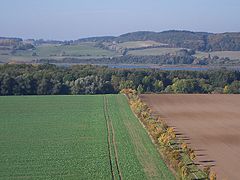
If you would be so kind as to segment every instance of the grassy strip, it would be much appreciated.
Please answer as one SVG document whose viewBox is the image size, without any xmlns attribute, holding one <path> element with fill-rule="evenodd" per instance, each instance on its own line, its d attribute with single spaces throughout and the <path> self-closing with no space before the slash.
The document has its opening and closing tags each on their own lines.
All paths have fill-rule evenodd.
<svg viewBox="0 0 240 180">
<path fill-rule="evenodd" d="M 168 165 L 169 165 L 170 169 L 173 169 L 178 179 L 182 179 L 186 180 L 191 179 L 206 179 L 215 180 L 217 175 L 213 172 L 210 172 L 210 167 L 205 167 L 204 170 L 199 169 L 197 165 L 193 163 L 196 156 L 193 149 L 189 148 L 186 143 L 181 140 L 177 139 L 173 128 L 169 127 L 161 118 L 155 118 L 151 115 L 151 111 L 146 104 L 142 102 L 138 96 L 137 91 L 129 89 L 125 89 L 121 91 L 121 92 L 127 95 L 131 107 L 133 111 L 141 121 L 144 125 L 154 142 L 157 146 L 160 152 Z"/>
<path fill-rule="evenodd" d="M 158 152 L 151 140 L 147 134 L 147 133 L 142 127 L 142 126 L 132 112 L 131 108 L 129 107 L 127 99 L 121 95 L 116 97 L 117 106 L 119 107 L 120 114 L 119 114 L 124 123 L 125 127 L 127 130 L 131 138 L 134 145 L 135 152 L 140 162 L 143 167 L 147 179 L 162 179 L 168 180 L 175 179 L 171 171 L 169 170 L 164 162 L 160 156 Z"/>
</svg>

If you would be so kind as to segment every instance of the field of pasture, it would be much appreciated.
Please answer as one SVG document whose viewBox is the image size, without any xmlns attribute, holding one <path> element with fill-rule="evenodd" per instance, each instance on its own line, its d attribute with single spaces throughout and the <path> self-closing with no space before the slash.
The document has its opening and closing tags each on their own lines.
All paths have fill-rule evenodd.
<svg viewBox="0 0 240 180">
<path fill-rule="evenodd" d="M 127 99 L 122 95 L 96 95 L 86 96 L 22 96 L 0 97 L 0 179 L 97 179 L 161 179 L 170 180 L 175 178 L 166 166 L 145 130 L 134 115 L 129 107 Z"/>
</svg>

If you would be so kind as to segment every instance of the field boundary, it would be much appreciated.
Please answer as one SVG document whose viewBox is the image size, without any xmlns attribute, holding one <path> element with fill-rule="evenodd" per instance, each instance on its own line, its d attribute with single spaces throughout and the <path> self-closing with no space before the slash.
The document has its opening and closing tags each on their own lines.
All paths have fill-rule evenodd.
<svg viewBox="0 0 240 180">
<path fill-rule="evenodd" d="M 168 168 L 174 175 L 175 177 L 176 175 L 176 171 L 167 163 L 165 158 L 164 157 L 163 152 L 162 154 L 161 150 L 156 143 L 154 139 L 151 135 L 146 126 L 139 118 L 133 110 L 132 107 L 131 110 L 134 115 L 137 119 L 143 128 L 144 128 L 148 135 L 152 143 L 157 150 L 160 155 L 160 157 L 161 157 Z M 129 104 L 129 97 L 125 94 L 124 94 L 128 101 Z M 130 104 L 128 105 L 131 107 Z"/>
<path fill-rule="evenodd" d="M 134 132 L 130 131 L 131 128 L 125 123 L 124 124 L 126 128 L 127 128 L 130 135 L 133 139 L 137 140 L 136 138 L 138 137 L 134 137 Z M 144 163 L 146 167 L 146 163 L 150 159 L 145 160 L 143 159 L 148 158 L 146 157 L 142 159 L 140 157 L 139 161 L 140 160 L 142 164 L 143 162 L 142 166 L 144 166 Z M 121 104 L 119 97 L 120 96 L 116 97 L 116 102 L 118 103 L 119 107 L 119 108 L 123 109 L 123 105 L 122 107 Z M 139 121 L 141 125 L 145 130 L 145 126 L 142 123 L 138 118 L 135 113 L 132 112 L 132 109 L 131 111 L 133 114 L 136 119 L 137 117 L 138 123 Z M 167 179 L 166 173 L 165 175 L 162 170 L 160 171 L 159 172 L 164 179 Z M 124 119 L 128 119 L 129 122 L 130 120 L 130 118 L 124 114 L 121 114 L 121 117 Z M 142 144 L 136 143 L 136 145 L 133 141 L 133 144 L 135 144 L 136 148 L 140 148 Z M 155 147 L 155 145 L 153 139 L 149 135 L 152 144 L 154 145 L 154 149 Z M 150 154 L 147 155 L 146 150 L 145 151 L 140 153 L 141 154 L 145 154 L 147 156 Z M 152 175 L 155 173 L 152 171 L 148 172 Z M 146 131 L 148 135 L 150 134 L 148 132 L 148 131 Z M 152 162 L 153 160 L 153 159 L 151 160 Z M 149 165 L 147 166 L 148 168 L 149 166 Z M 157 171 L 156 168 L 155 171 Z M 145 173 L 147 173 L 146 171 Z M 150 176 L 149 178 L 151 178 Z M 166 165 L 167 167 L 167 164 Z"/>
<path fill-rule="evenodd" d="M 129 104 L 133 112 L 146 130 L 161 155 L 165 161 L 168 165 L 169 169 L 174 170 L 176 178 L 191 179 L 208 179 L 206 172 L 198 168 L 193 161 L 196 157 L 193 150 L 187 146 L 187 144 L 182 141 L 176 140 L 176 135 L 173 128 L 168 126 L 160 117 L 155 118 L 152 114 L 151 109 L 144 103 L 140 99 L 137 92 L 131 89 L 122 89 L 121 93 L 125 94 L 129 102 Z M 211 172 L 213 179 L 215 179 L 215 173 Z"/>
</svg>

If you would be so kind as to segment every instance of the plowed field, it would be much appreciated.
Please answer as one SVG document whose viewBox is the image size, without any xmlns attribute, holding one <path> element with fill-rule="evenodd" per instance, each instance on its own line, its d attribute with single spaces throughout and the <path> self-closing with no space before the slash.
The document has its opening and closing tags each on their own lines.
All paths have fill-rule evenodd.
<svg viewBox="0 0 240 180">
<path fill-rule="evenodd" d="M 155 115 L 159 115 L 166 120 L 169 125 L 174 127 L 179 138 L 182 138 L 194 148 L 197 156 L 196 163 L 203 167 L 205 165 L 212 165 L 214 170 L 216 171 L 219 179 L 238 180 L 240 177 L 240 95 L 142 95 L 141 97 L 150 107 Z"/>
</svg>

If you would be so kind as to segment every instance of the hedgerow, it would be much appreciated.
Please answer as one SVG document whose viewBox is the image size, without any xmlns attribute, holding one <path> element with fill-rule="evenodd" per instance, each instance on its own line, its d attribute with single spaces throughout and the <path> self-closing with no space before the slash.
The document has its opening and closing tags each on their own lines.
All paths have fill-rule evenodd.
<svg viewBox="0 0 240 180">
<path fill-rule="evenodd" d="M 216 180 L 216 173 L 210 170 L 210 167 L 204 167 L 202 171 L 194 162 L 196 156 L 194 150 L 185 143 L 182 139 L 178 139 L 175 132 L 173 127 L 169 127 L 165 121 L 160 117 L 156 117 L 152 116 L 151 109 L 140 99 L 136 90 L 128 89 L 124 89 L 120 92 L 127 96 L 129 100 L 129 103 L 133 111 L 144 126 L 148 132 L 154 143 L 157 147 L 160 153 L 167 164 L 169 168 L 173 170 L 177 178 L 185 180 L 190 179 L 205 179 Z"/>
</svg>

